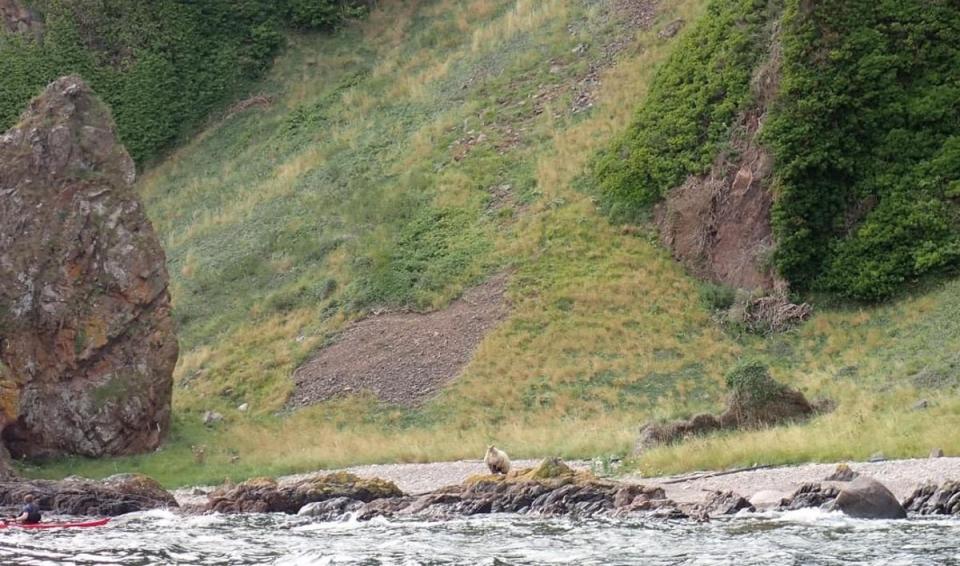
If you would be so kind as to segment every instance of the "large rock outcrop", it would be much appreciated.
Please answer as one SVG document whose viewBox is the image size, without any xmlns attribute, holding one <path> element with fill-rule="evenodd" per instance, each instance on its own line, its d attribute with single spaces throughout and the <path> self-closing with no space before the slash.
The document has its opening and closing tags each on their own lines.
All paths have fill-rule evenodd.
<svg viewBox="0 0 960 566">
<path fill-rule="evenodd" d="M 178 504 L 172 494 L 163 489 L 158 482 L 147 476 L 136 474 L 120 474 L 98 481 L 76 478 L 70 478 L 60 481 L 41 480 L 25 481 L 0 481 L 0 507 L 7 508 L 6 516 L 18 514 L 27 494 L 32 494 L 41 510 L 61 514 L 88 516 L 115 516 L 127 513 L 159 508 L 177 508 Z"/>
<path fill-rule="evenodd" d="M 171 318 L 165 257 L 154 231 L 131 187 L 135 177 L 134 163 L 118 140 L 110 112 L 78 77 L 64 77 L 52 83 L 33 101 L 16 126 L 0 137 L 0 425 L 5 443 L 14 457 L 40 457 L 64 454 L 94 456 L 142 452 L 158 447 L 169 426 L 172 373 L 179 352 Z"/>
</svg>

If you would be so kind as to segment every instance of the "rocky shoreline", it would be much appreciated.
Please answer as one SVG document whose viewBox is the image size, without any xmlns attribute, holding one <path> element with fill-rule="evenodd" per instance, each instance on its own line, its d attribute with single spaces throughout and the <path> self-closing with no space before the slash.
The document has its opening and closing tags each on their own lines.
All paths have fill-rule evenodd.
<svg viewBox="0 0 960 566">
<path fill-rule="evenodd" d="M 588 462 L 578 461 L 568 465 L 557 459 L 514 462 L 521 468 L 505 476 L 487 474 L 481 461 L 468 461 L 441 463 L 362 466 L 335 472 L 296 475 L 278 479 L 260 479 L 233 486 L 179 490 L 175 496 L 188 512 L 264 510 L 303 514 L 331 521 L 350 516 L 361 520 L 381 516 L 394 517 L 413 516 L 433 521 L 478 514 L 505 512 L 546 516 L 623 515 L 642 513 L 657 517 L 703 520 L 722 515 L 769 509 L 789 510 L 810 507 L 828 507 L 858 516 L 898 517 L 905 508 L 913 514 L 960 514 L 960 485 L 949 480 L 960 475 L 960 458 L 932 458 L 839 465 L 817 464 L 727 472 L 704 472 L 671 477 L 646 478 L 628 475 L 616 480 L 594 476 Z M 883 509 L 873 509 L 874 501 L 882 501 Z M 862 501 L 870 502 L 865 511 L 859 511 Z"/>
<path fill-rule="evenodd" d="M 860 518 L 903 518 L 909 514 L 960 516 L 960 481 L 960 457 L 833 465 L 810 464 L 799 466 L 701 473 L 657 478 L 626 476 L 615 479 L 596 476 L 585 461 L 566 463 L 555 457 L 538 462 L 520 461 L 509 474 L 489 474 L 480 462 L 462 462 L 369 466 L 279 478 L 255 478 L 241 483 L 166 492 L 156 481 L 138 474 L 122 474 L 98 481 L 70 478 L 60 481 L 37 480 L 0 482 L 0 506 L 15 509 L 27 493 L 33 494 L 42 509 L 53 514 L 111 516 L 157 508 L 176 509 L 183 514 L 224 513 L 280 513 L 305 515 L 324 521 L 386 517 L 412 517 L 434 521 L 484 514 L 511 513 L 538 516 L 599 516 L 618 517 L 638 515 L 654 518 L 705 521 L 718 516 L 772 509 L 782 511 L 813 507 L 839 511 Z"/>
</svg>

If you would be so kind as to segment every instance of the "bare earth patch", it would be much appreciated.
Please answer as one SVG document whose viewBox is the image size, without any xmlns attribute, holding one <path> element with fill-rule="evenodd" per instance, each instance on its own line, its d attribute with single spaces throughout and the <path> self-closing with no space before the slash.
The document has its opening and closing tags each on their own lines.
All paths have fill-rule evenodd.
<svg viewBox="0 0 960 566">
<path fill-rule="evenodd" d="M 469 291 L 445 309 L 426 314 L 414 313 L 390 313 L 371 316 L 350 326 L 335 343 L 319 351 L 317 355 L 294 372 L 295 387 L 287 406 L 295 409 L 341 396 L 369 392 L 384 402 L 410 407 L 417 406 L 435 394 L 446 384 L 457 376 L 470 359 L 479 342 L 508 314 L 504 296 L 507 276 L 498 275 Z"/>
</svg>

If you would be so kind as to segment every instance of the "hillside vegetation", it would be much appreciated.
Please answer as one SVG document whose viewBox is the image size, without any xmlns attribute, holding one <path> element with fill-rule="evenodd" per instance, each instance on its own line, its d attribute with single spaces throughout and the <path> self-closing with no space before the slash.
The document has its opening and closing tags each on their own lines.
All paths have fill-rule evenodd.
<svg viewBox="0 0 960 566">
<path fill-rule="evenodd" d="M 379 3 L 366 20 L 329 35 L 293 34 L 268 74 L 250 90 L 259 100 L 225 116 L 151 170 L 141 179 L 140 192 L 168 253 L 183 354 L 176 372 L 174 433 L 160 454 L 96 462 L 69 460 L 26 471 L 34 475 L 101 474 L 136 468 L 173 485 L 369 462 L 478 458 L 491 440 L 514 456 L 604 457 L 629 454 L 639 425 L 647 419 L 683 417 L 722 405 L 724 373 L 743 355 L 765 361 L 778 381 L 836 401 L 838 409 L 807 424 L 699 439 L 652 451 L 636 464 L 649 473 L 728 465 L 862 458 L 881 450 L 889 457 L 927 454 L 934 443 L 949 452 L 960 450 L 960 404 L 954 395 L 960 374 L 960 282 L 932 283 L 885 305 L 821 308 L 811 321 L 785 334 L 759 337 L 715 322 L 706 287 L 683 272 L 644 225 L 614 225 L 601 210 L 615 210 L 619 220 L 643 218 L 642 210 L 689 173 L 702 171 L 725 141 L 727 123 L 750 96 L 746 84 L 783 14 L 782 34 L 802 16 L 795 2 L 662 2 L 648 19 L 649 4 L 638 0 L 425 0 Z M 494 273 L 508 273 L 511 313 L 483 342 L 460 377 L 425 405 L 412 409 L 386 406 L 363 394 L 292 412 L 284 409 L 295 369 L 356 318 L 377 309 L 436 310 Z M 205 410 L 219 410 L 227 418 L 218 428 L 199 424 Z M 785 80 L 782 120 L 801 95 Z M 678 17 L 687 22 L 674 39 L 657 33 Z M 602 194 L 594 199 L 590 174 L 600 170 Z M 911 410 L 920 397 L 930 400 L 926 410 Z"/>
<path fill-rule="evenodd" d="M 824 291 L 847 298 L 870 300 L 889 298 L 922 276 L 954 271 L 960 259 L 960 209 L 957 202 L 960 179 L 960 105 L 960 47 L 954 39 L 960 34 L 960 11 L 952 1 L 865 2 L 831 1 L 818 3 L 746 0 L 712 3 L 706 18 L 685 39 L 662 68 L 627 132 L 597 162 L 594 173 L 606 207 L 617 217 L 636 217 L 689 175 L 704 173 L 729 137 L 733 117 L 749 103 L 749 83 L 775 28 L 782 47 L 781 89 L 762 136 L 777 160 L 773 224 L 778 246 L 772 261 L 796 291 Z"/>
<path fill-rule="evenodd" d="M 290 28 L 319 29 L 336 27 L 344 18 L 360 14 L 367 3 L 363 0 L 209 0 L 201 2 L 116 0 L 36 0 L 27 3 L 42 21 L 42 33 L 0 33 L 0 131 L 10 127 L 30 99 L 57 77 L 74 73 L 83 77 L 111 107 L 122 139 L 130 154 L 141 163 L 200 125 L 210 113 L 264 72 L 283 43 L 283 31 Z"/>
</svg>

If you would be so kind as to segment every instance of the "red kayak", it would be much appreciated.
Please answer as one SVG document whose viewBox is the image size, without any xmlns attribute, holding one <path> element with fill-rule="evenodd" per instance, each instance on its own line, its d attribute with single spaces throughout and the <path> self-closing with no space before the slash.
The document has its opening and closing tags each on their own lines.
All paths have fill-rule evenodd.
<svg viewBox="0 0 960 566">
<path fill-rule="evenodd" d="M 65 528 L 73 528 L 96 527 L 105 525 L 110 521 L 110 517 L 88 521 L 66 522 L 45 522 L 30 524 L 10 523 L 0 522 L 0 529 L 5 528 L 42 529 Z"/>
</svg>

